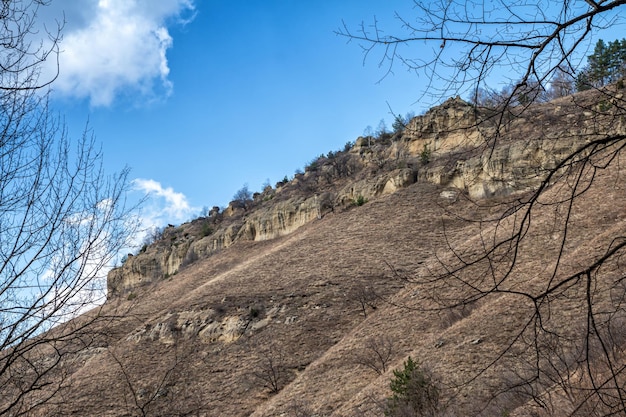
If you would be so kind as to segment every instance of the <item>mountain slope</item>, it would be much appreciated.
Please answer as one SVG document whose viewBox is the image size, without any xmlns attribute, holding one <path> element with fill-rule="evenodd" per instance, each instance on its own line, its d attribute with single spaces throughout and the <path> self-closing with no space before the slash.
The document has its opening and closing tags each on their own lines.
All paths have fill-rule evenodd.
<svg viewBox="0 0 626 417">
<path fill-rule="evenodd" d="M 78 412 L 100 413 L 104 409 L 125 410 L 118 402 L 124 388 L 120 367 L 108 352 L 112 351 L 141 387 L 154 387 L 179 354 L 193 374 L 193 390 L 202 396 L 203 407 L 212 410 L 209 415 L 248 415 L 265 401 L 268 391 L 256 375 L 266 349 L 269 355 L 281 351 L 287 371 L 282 385 L 291 382 L 296 376 L 319 372 L 319 367 L 330 370 L 333 348 L 352 335 L 366 318 L 388 307 L 383 300 L 403 287 L 403 283 L 395 278 L 387 262 L 398 270 L 413 271 L 437 249 L 443 249 L 439 225 L 442 209 L 438 203 L 448 204 L 433 185 L 421 184 L 340 214 L 331 215 L 297 230 L 291 235 L 271 241 L 237 244 L 147 289 L 131 301 L 119 300 L 104 308 L 104 315 L 109 315 L 111 309 L 121 309 L 125 316 L 106 329 L 107 333 L 124 335 L 106 342 L 106 348 L 93 357 L 73 378 L 89 382 L 95 391 L 81 393 L 84 402 L 71 402 Z M 346 401 L 355 390 L 377 375 L 358 368 L 357 387 L 341 384 L 347 391 L 331 387 L 337 398 Z M 94 381 L 101 378 L 119 383 L 103 393 Z M 354 369 L 355 365 L 349 355 L 344 366 Z M 395 354 L 398 359 L 407 351 L 406 347 Z M 217 399 L 207 394 L 218 392 Z"/>
<path fill-rule="evenodd" d="M 496 144 L 486 140 L 494 129 L 487 116 L 455 98 L 412 121 L 403 135 L 370 143 L 362 138 L 338 157 L 318 160 L 319 166 L 275 190 L 264 190 L 250 206 L 231 204 L 227 212 L 166 230 L 161 238 L 110 276 L 110 299 L 100 310 L 87 313 L 56 332 L 87 322 L 81 341 L 87 346 L 56 370 L 63 383 L 53 401 L 41 409 L 42 415 L 370 416 L 380 415 L 392 373 L 410 355 L 431 371 L 440 389 L 442 409 L 452 415 L 553 414 L 574 409 L 578 392 L 567 392 L 554 375 L 576 377 L 582 357 L 603 376 L 602 355 L 576 345 L 588 316 L 584 275 L 571 281 L 545 299 L 540 297 L 552 284 L 600 258 L 626 230 L 626 194 L 620 167 L 625 161 L 619 150 L 612 160 L 595 159 L 594 171 L 576 172 L 576 163 L 562 169 L 548 182 L 545 175 L 565 155 L 599 135 L 623 131 L 623 118 L 611 114 L 605 126 L 584 112 L 598 99 L 587 93 L 527 109 L 523 118 L 514 118 Z M 609 327 L 624 320 L 620 300 L 624 268 L 621 258 L 606 264 L 591 293 L 594 307 L 610 312 Z M 548 187 L 536 204 L 516 252 L 501 251 L 486 259 L 479 256 L 494 242 L 513 235 L 521 223 L 528 198 L 541 186 Z M 533 362 L 554 364 L 555 375 L 543 374 L 531 383 L 516 383 L 534 372 Z M 568 205 L 575 181 L 584 183 L 593 175 L 593 184 Z M 612 357 L 621 360 L 626 338 L 615 336 Z M 386 348 L 390 354 L 382 360 L 375 355 Z M 474 255 L 479 261 L 463 264 Z"/>
</svg>

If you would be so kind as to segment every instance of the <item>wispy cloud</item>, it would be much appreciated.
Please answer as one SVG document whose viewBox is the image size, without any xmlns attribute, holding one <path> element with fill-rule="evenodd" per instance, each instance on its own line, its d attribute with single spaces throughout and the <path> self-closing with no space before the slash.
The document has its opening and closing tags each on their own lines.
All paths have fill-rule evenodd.
<svg viewBox="0 0 626 417">
<path fill-rule="evenodd" d="M 150 179 L 135 179 L 132 183 L 135 191 L 147 197 L 142 209 L 132 221 L 139 223 L 139 230 L 127 247 L 117 254 L 111 254 L 106 247 L 106 235 L 91 243 L 93 246 L 87 256 L 77 261 L 81 265 L 80 272 L 67 282 L 59 277 L 59 270 L 63 270 L 67 260 L 60 254 L 54 256 L 46 269 L 41 275 L 42 287 L 47 293 L 44 299 L 45 306 L 42 311 L 51 326 L 65 321 L 101 304 L 106 300 L 107 286 L 107 274 L 127 253 L 136 251 L 154 228 L 160 228 L 170 223 L 182 223 L 190 218 L 200 210 L 191 206 L 183 193 L 177 192 L 170 187 L 164 187 L 157 181 Z M 80 227 L 89 219 L 79 215 L 69 221 L 71 226 Z M 97 206 L 103 210 L 109 209 L 110 201 L 104 200 Z"/>
<path fill-rule="evenodd" d="M 63 7 L 67 22 L 60 45 L 59 77 L 54 84 L 55 91 L 67 96 L 88 98 L 93 106 L 108 106 L 121 94 L 134 94 L 148 99 L 169 94 L 172 89 L 166 52 L 174 44 L 167 25 L 186 23 L 194 17 L 194 0 L 98 0 L 85 1 L 52 3 L 53 7 Z"/>
<path fill-rule="evenodd" d="M 184 194 L 175 191 L 170 187 L 165 188 L 157 181 L 150 179 L 134 179 L 133 184 L 135 190 L 145 193 L 148 197 L 141 214 L 142 222 L 145 227 L 158 227 L 170 223 L 180 223 L 185 221 L 199 211 L 199 209 L 191 206 Z"/>
</svg>

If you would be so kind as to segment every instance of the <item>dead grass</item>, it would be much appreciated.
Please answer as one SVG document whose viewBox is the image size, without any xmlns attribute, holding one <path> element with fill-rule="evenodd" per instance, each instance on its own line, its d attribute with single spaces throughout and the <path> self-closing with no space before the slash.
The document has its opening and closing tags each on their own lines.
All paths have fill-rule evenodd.
<svg viewBox="0 0 626 417">
<path fill-rule="evenodd" d="M 346 211 L 330 213 L 287 236 L 264 242 L 240 242 L 208 258 L 196 261 L 174 276 L 138 291 L 135 300 L 118 299 L 105 306 L 102 314 L 113 318 L 99 325 L 100 347 L 74 366 L 59 400 L 45 412 L 50 415 L 140 415 L 143 410 L 159 416 L 186 412 L 201 416 L 297 416 L 305 412 L 323 416 L 381 415 L 377 403 L 387 395 L 392 370 L 399 367 L 409 354 L 431 369 L 442 389 L 442 402 L 453 415 L 499 415 L 506 411 L 524 415 L 530 404 L 523 393 L 501 390 L 523 371 L 531 356 L 522 327 L 533 312 L 526 299 L 510 294 L 496 294 L 451 310 L 439 309 L 433 294 L 440 301 L 459 299 L 465 289 L 453 285 L 431 286 L 431 293 L 413 283 L 440 270 L 440 260 L 451 261 L 449 244 L 465 254 L 480 251 L 482 239 L 495 233 L 488 223 L 468 223 L 462 219 L 496 217 L 507 205 L 495 199 L 480 207 L 461 197 L 454 202 L 440 198 L 441 187 L 419 183 Z M 558 274 L 568 274 L 606 249 L 608 240 L 626 231 L 626 193 L 622 173 L 609 169 L 596 178 L 596 186 L 576 203 L 568 237 Z M 561 212 L 548 204 L 537 211 L 513 277 L 505 286 L 510 290 L 541 291 L 550 278 L 561 231 L 553 227 Z M 556 300 L 547 325 L 566 334 L 575 332 L 584 312 L 574 288 Z M 354 361 L 369 339 L 382 336 L 393 342 L 393 354 L 381 375 Z M 280 350 L 284 381 L 275 396 L 258 381 L 259 351 Z M 175 317 L 204 317 L 219 337 L 204 339 Z M 609 302 L 614 287 L 601 282 L 597 290 L 599 306 Z M 482 264 L 467 271 L 483 285 Z M 364 307 L 358 296 L 366 288 L 373 301 Z M 162 337 L 140 336 L 155 328 L 163 329 Z M 623 275 L 623 265 L 617 264 L 608 275 Z M 497 233 L 507 233 L 504 223 Z"/>
</svg>

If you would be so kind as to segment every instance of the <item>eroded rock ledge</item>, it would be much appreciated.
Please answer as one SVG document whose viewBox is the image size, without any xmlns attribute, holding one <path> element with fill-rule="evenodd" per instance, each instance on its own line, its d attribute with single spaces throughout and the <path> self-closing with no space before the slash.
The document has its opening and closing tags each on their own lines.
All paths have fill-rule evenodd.
<svg viewBox="0 0 626 417">
<path fill-rule="evenodd" d="M 176 274 L 185 265 L 224 249 L 239 241 L 259 241 L 271 239 L 291 233 L 304 225 L 337 211 L 342 211 L 421 181 L 454 188 L 472 198 L 479 199 L 529 190 L 540 184 L 547 169 L 553 168 L 558 161 L 598 133 L 598 117 L 590 118 L 580 111 L 580 105 L 567 98 L 526 110 L 522 117 L 514 117 L 497 131 L 489 110 L 477 108 L 456 97 L 411 120 L 404 132 L 379 138 L 358 138 L 350 149 L 320 158 L 291 180 L 256 194 L 253 202 L 243 204 L 233 201 L 222 213 L 215 207 L 208 217 L 165 229 L 162 238 L 135 256 L 129 256 L 123 266 L 112 270 L 108 276 L 108 297 L 128 296 L 137 288 Z M 603 128 L 623 132 L 624 122 L 620 119 Z"/>
</svg>

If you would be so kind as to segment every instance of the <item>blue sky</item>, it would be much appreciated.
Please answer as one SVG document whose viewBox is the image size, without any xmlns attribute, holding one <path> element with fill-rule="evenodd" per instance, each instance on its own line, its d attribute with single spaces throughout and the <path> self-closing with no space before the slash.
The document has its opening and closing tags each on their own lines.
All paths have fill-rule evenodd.
<svg viewBox="0 0 626 417">
<path fill-rule="evenodd" d="M 159 223 L 180 223 L 194 217 L 203 206 L 226 206 L 235 192 L 245 184 L 255 192 L 268 180 L 272 184 L 300 169 L 318 154 L 343 148 L 344 144 L 357 138 L 369 124 L 375 129 L 383 117 L 391 125 L 388 103 L 396 113 L 419 112 L 417 79 L 403 69 L 379 82 L 385 73 L 373 61 L 364 66 L 361 48 L 334 33 L 344 21 L 355 26 L 374 15 L 391 20 L 394 10 L 411 7 L 411 1 L 326 1 L 314 2 L 279 0 L 250 1 L 132 0 L 85 0 L 80 2 L 57 0 L 44 12 L 47 18 L 65 13 L 66 24 L 61 44 L 60 77 L 53 85 L 53 106 L 64 116 L 73 135 L 77 136 L 88 121 L 102 147 L 107 170 L 118 171 L 127 164 L 140 189 L 153 191 L 145 211 Z M 163 6 L 161 10 L 152 10 L 155 3 Z"/>
<path fill-rule="evenodd" d="M 344 20 L 351 29 L 374 18 L 397 27 L 393 20 L 394 10 L 406 15 L 414 12 L 412 0 L 322 0 L 318 1 L 270 0 L 55 0 L 40 13 L 47 20 L 64 15 L 66 23 L 61 44 L 59 79 L 53 84 L 53 106 L 66 120 L 72 136 L 78 136 L 88 121 L 102 147 L 107 171 L 116 172 L 129 165 L 139 195 L 149 190 L 152 196 L 144 210 L 149 225 L 178 224 L 195 217 L 204 206 L 225 206 L 244 183 L 254 192 L 267 181 L 273 184 L 300 169 L 317 155 L 342 148 L 346 142 L 355 140 L 369 124 L 375 129 L 382 118 L 391 126 L 390 105 L 395 113 L 421 113 L 434 103 L 418 101 L 426 81 L 399 67 L 382 81 L 386 68 L 379 68 L 374 58 L 363 64 L 363 55 L 358 45 L 334 34 Z"/>
</svg>

